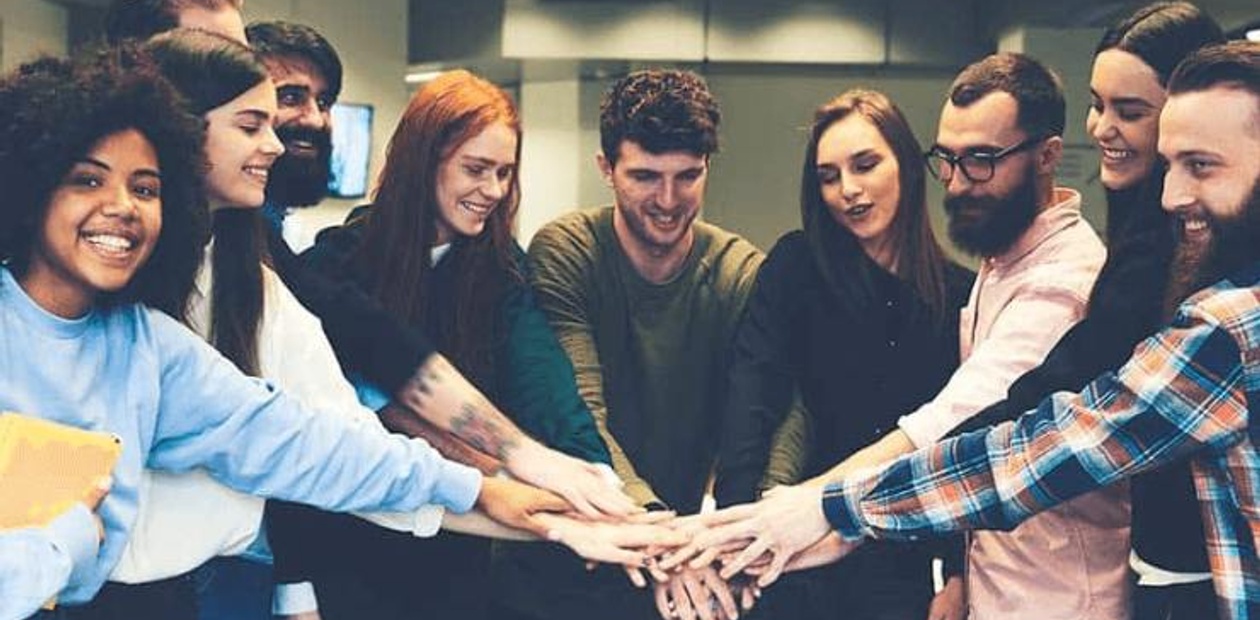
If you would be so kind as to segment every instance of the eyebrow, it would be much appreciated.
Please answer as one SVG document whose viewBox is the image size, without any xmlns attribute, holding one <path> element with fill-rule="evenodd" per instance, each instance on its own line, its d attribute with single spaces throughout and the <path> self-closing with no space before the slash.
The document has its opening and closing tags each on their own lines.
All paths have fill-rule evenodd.
<svg viewBox="0 0 1260 620">
<path fill-rule="evenodd" d="M 272 117 L 271 113 L 265 110 L 255 109 L 251 109 L 247 110 L 238 111 L 235 116 L 240 117 L 244 116 L 251 117 L 256 120 L 263 122 L 269 121 Z"/>
<path fill-rule="evenodd" d="M 1136 105 L 1151 109 L 1157 108 L 1156 105 L 1138 96 L 1121 96 L 1119 97 L 1114 97 L 1110 99 L 1113 105 Z M 1106 98 L 1100 96 L 1092 87 L 1089 92 L 1093 98 L 1101 100 Z"/>
<path fill-rule="evenodd" d="M 491 158 L 465 154 L 460 157 L 465 161 L 469 161 L 484 164 L 489 166 L 508 165 L 514 165 L 515 162 L 499 162 Z"/>
<path fill-rule="evenodd" d="M 88 156 L 75 161 L 74 164 L 85 164 L 100 168 L 106 171 L 112 171 L 113 169 L 110 165 L 98 159 Z M 161 176 L 158 170 L 151 168 L 142 168 L 134 172 L 132 176 L 143 176 L 152 177 L 160 180 Z"/>
</svg>

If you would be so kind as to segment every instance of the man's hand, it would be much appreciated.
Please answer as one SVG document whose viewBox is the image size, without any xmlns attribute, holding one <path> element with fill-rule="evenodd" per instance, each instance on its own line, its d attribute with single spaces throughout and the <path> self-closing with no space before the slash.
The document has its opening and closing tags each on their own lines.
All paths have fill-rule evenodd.
<svg viewBox="0 0 1260 620">
<path fill-rule="evenodd" d="M 944 588 L 934 596 L 929 608 L 928 620 L 966 620 L 968 614 L 967 609 L 964 583 L 961 576 L 952 576 L 947 579 Z"/>
<path fill-rule="evenodd" d="M 654 587 L 657 607 L 663 618 L 672 618 L 709 620 L 734 619 L 738 618 L 738 609 L 728 584 L 721 578 L 713 567 L 692 568 L 684 567 L 670 577 L 669 582 L 657 583 Z"/>
<path fill-rule="evenodd" d="M 485 477 L 476 504 L 487 516 L 500 523 L 509 527 L 527 531 L 541 538 L 546 538 L 549 530 L 547 526 L 538 520 L 539 513 L 568 511 L 570 505 L 562 498 L 553 493 L 517 482 L 489 477 Z"/>
<path fill-rule="evenodd" d="M 725 580 L 730 578 L 758 559 L 764 553 L 770 553 L 771 559 L 768 570 L 757 579 L 762 588 L 777 579 L 791 558 L 827 535 L 832 530 L 822 511 L 822 488 L 812 485 L 799 485 L 791 487 L 777 487 L 768 491 L 763 499 L 755 503 L 732 507 L 698 518 L 709 529 L 695 537 L 691 543 L 665 560 L 661 565 L 666 571 L 691 559 L 690 566 L 697 568 L 710 565 L 722 554 L 730 552 L 732 544 L 737 545 L 750 540 L 722 569 L 720 574 Z"/>
<path fill-rule="evenodd" d="M 525 439 L 520 446 L 508 453 L 506 463 L 508 471 L 521 480 L 557 493 L 569 502 L 576 511 L 589 518 L 612 517 L 622 517 L 643 511 L 599 467 L 549 448 L 531 439 Z"/>
<path fill-rule="evenodd" d="M 684 544 L 689 540 L 665 526 L 648 521 L 615 523 L 585 520 L 556 514 L 540 514 L 535 519 L 548 528 L 548 539 L 563 544 L 588 561 L 627 565 L 628 569 L 641 567 L 647 564 L 654 546 L 664 543 L 671 543 L 671 548 Z M 646 586 L 646 581 L 635 585 Z"/>
</svg>

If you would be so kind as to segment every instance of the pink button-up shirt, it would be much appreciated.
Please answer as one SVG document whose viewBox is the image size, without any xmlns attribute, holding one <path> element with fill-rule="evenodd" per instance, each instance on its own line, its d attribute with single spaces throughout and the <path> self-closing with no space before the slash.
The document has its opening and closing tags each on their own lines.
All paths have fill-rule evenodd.
<svg viewBox="0 0 1260 620">
<path fill-rule="evenodd" d="M 1091 288 L 1107 254 L 1101 241 L 1080 213 L 1080 195 L 1072 190 L 1056 188 L 1054 205 L 1043 211 L 1008 251 L 983 261 L 960 323 L 960 349 L 962 364 L 936 398 L 898 421 L 916 446 L 930 445 L 986 406 L 1004 398 L 1012 381 L 1038 364 L 1070 327 L 1084 317 Z M 968 539 L 967 582 L 970 620 L 1123 620 L 1128 618 L 1127 560 L 1129 544 L 1127 487 L 1116 487 L 1085 495 L 1029 520 L 1011 532 L 977 532 Z"/>
</svg>

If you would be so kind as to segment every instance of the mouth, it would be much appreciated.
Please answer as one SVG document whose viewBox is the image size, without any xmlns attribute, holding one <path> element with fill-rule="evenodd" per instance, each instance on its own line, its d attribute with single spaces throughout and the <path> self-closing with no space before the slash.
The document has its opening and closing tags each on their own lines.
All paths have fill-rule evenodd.
<svg viewBox="0 0 1260 620">
<path fill-rule="evenodd" d="M 248 176 L 265 185 L 268 179 L 270 165 L 247 165 L 242 168 L 243 172 Z"/>
<path fill-rule="evenodd" d="M 306 157 L 312 157 L 316 155 L 318 151 L 317 146 L 311 141 L 300 139 L 293 139 L 284 142 L 286 153 Z"/>
<path fill-rule="evenodd" d="M 861 204 L 849 207 L 843 210 L 843 214 L 847 217 L 852 218 L 859 218 L 865 215 L 873 209 L 874 205 L 870 203 Z"/>
<path fill-rule="evenodd" d="M 1100 145 L 1099 147 L 1102 157 L 1103 162 L 1109 164 L 1119 164 L 1124 163 L 1136 157 L 1136 151 L 1131 149 L 1124 149 L 1107 147 Z"/>
<path fill-rule="evenodd" d="M 140 239 L 138 235 L 128 231 L 114 231 L 84 231 L 79 237 L 99 255 L 108 259 L 124 259 L 131 255 L 139 244 Z"/>
<path fill-rule="evenodd" d="M 645 214 L 648 220 L 652 222 L 655 227 L 665 229 L 670 229 L 676 227 L 682 220 L 682 213 L 668 214 L 660 213 L 656 213 L 648 211 Z"/>
<path fill-rule="evenodd" d="M 487 217 L 494 209 L 496 203 L 486 204 L 480 204 L 467 201 L 460 201 L 458 204 L 462 209 L 471 213 L 479 217 Z"/>
<path fill-rule="evenodd" d="M 1181 218 L 1183 226 L 1183 233 L 1187 236 L 1197 236 L 1209 234 L 1209 224 L 1206 218 L 1184 215 Z"/>
</svg>

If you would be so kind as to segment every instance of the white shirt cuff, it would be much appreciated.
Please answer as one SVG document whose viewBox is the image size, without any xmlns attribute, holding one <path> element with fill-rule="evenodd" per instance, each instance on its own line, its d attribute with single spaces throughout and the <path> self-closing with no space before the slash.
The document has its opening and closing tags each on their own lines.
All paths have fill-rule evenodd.
<svg viewBox="0 0 1260 620">
<path fill-rule="evenodd" d="M 313 584 L 309 582 L 277 584 L 274 590 L 272 614 L 282 616 L 317 611 L 318 605 Z"/>
<path fill-rule="evenodd" d="M 445 511 L 443 506 L 432 504 L 428 504 L 413 512 L 390 512 L 356 513 L 357 517 L 382 527 L 396 531 L 409 533 L 416 537 L 425 538 L 434 536 L 440 530 Z"/>
</svg>

